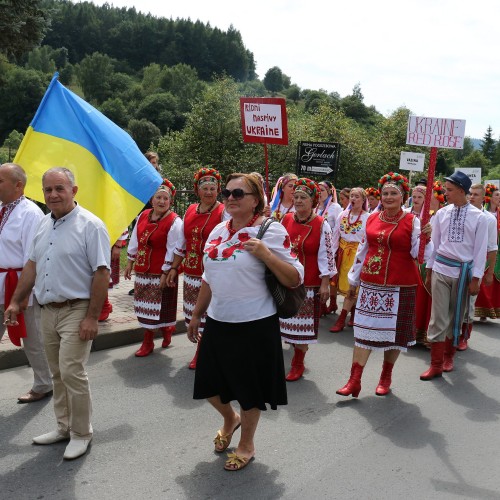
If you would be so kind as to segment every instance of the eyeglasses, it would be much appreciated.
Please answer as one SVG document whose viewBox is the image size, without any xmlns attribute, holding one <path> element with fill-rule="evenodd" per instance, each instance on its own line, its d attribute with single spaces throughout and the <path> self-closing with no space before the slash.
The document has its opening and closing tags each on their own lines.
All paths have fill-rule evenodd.
<svg viewBox="0 0 500 500">
<path fill-rule="evenodd" d="M 254 193 L 250 193 L 244 192 L 242 188 L 238 188 L 231 190 L 230 190 L 226 188 L 221 191 L 222 198 L 228 199 L 232 194 L 233 199 L 237 200 L 239 199 L 243 199 L 245 195 L 251 195 Z"/>
</svg>

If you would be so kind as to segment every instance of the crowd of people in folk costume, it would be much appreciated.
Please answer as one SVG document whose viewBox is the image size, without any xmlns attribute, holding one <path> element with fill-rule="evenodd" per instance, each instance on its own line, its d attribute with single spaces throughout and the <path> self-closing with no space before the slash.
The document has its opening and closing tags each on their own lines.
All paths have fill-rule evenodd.
<svg viewBox="0 0 500 500">
<path fill-rule="evenodd" d="M 236 430 L 241 427 L 241 439 L 223 466 L 230 471 L 243 469 L 255 455 L 254 437 L 261 411 L 287 403 L 286 382 L 298 381 L 303 375 L 308 347 L 318 342 L 320 317 L 339 311 L 338 296 L 343 296 L 342 307 L 330 332 L 335 333 L 353 327 L 354 344 L 349 378 L 337 395 L 359 397 L 363 370 L 372 351 L 383 351 L 381 374 L 375 393 L 383 397 L 390 392 L 393 368 L 399 354 L 417 343 L 430 349 L 430 366 L 419 378 L 426 381 L 453 370 L 455 350 L 466 350 L 474 319 L 500 318 L 500 259 L 497 252 L 500 227 L 500 192 L 497 186 L 474 184 L 460 171 L 431 186 L 422 178 L 412 190 L 405 175 L 391 171 L 381 177 L 377 186 L 336 189 L 330 181 L 317 181 L 287 173 L 279 178 L 268 201 L 260 174 L 232 173 L 224 182 L 216 168 L 201 168 L 194 173 L 193 184 L 198 201 L 189 206 L 182 218 L 172 210 L 176 188 L 165 178 L 143 211 L 138 215 L 130 235 L 125 231 L 106 254 L 102 224 L 74 202 L 77 187 L 69 169 L 49 169 L 42 182 L 49 214 L 37 225 L 16 207 L 37 212 L 23 195 L 26 176 L 20 166 L 6 163 L 0 167 L 0 260 L 0 273 L 2 328 L 14 332 L 19 326 L 18 316 L 25 309 L 27 335 L 23 342 L 36 379 L 32 391 L 18 399 L 20 403 L 36 401 L 53 394 L 58 429 L 33 439 L 39 445 L 70 439 L 64 458 L 72 459 L 85 453 L 92 436 L 90 395 L 85 367 L 92 339 L 97 335 L 97 322 L 106 320 L 112 311 L 106 289 L 118 280 L 120 250 L 128 244 L 124 279 L 134 279 L 134 309 L 139 323 L 144 329 L 144 340 L 134 356 L 145 357 L 153 353 L 155 332 L 162 331 L 164 349 L 170 345 L 176 324 L 179 276 L 183 272 L 183 310 L 189 339 L 197 346 L 188 368 L 195 370 L 194 399 L 207 399 L 224 421 L 214 440 L 215 452 L 225 452 Z M 84 292 L 74 295 L 75 284 L 47 283 L 54 234 L 49 233 L 79 209 L 93 229 L 90 237 L 75 227 L 61 226 L 78 241 L 85 237 L 93 243 Z M 267 268 L 289 289 L 304 284 L 307 295 L 296 316 L 279 319 L 275 304 L 263 278 Z M 83 346 L 81 352 L 67 351 L 72 363 L 54 354 L 64 343 L 64 335 L 55 340 L 58 325 L 53 313 L 80 306 L 75 322 L 69 328 Z M 427 190 L 432 190 L 429 222 L 421 224 Z M 290 367 L 285 370 L 282 343 L 289 344 L 294 352 Z M 274 220 L 262 238 L 255 238 L 269 216 Z M 44 353 L 37 319 L 42 305 L 41 321 L 47 359 Z M 417 261 L 422 239 L 425 247 L 423 263 Z M 17 277 L 24 266 L 17 288 L 6 276 Z M 158 170 L 158 155 L 150 154 L 148 158 Z M 238 359 L 237 377 L 230 360 Z M 17 256 L 7 262 L 6 254 Z"/>
</svg>

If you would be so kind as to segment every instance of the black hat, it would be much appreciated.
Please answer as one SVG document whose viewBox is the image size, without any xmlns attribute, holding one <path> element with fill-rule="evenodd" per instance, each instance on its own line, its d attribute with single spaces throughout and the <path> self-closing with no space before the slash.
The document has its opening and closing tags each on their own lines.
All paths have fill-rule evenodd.
<svg viewBox="0 0 500 500">
<path fill-rule="evenodd" d="M 416 185 L 423 184 L 421 185 L 427 186 L 427 180 L 426 178 L 422 178 L 416 182 Z"/>
<path fill-rule="evenodd" d="M 464 173 L 460 171 L 456 171 L 450 176 L 444 179 L 456 185 L 464 190 L 465 194 L 469 194 L 469 190 L 472 184 L 471 179 Z"/>
</svg>

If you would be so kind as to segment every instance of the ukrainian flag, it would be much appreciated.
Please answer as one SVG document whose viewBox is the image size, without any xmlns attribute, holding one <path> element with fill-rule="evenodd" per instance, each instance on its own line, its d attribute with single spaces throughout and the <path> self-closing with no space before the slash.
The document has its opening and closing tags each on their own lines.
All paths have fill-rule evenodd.
<svg viewBox="0 0 500 500">
<path fill-rule="evenodd" d="M 162 181 L 161 176 L 143 155 L 131 136 L 97 110 L 61 84 L 56 72 L 29 127 L 14 160 L 25 169 L 28 179 L 25 195 L 35 200 L 44 202 L 41 179 L 44 172 L 53 167 L 66 167 L 74 173 L 76 184 L 79 188 L 76 198 L 79 204 L 99 217 L 107 226 L 111 242 L 115 242 L 152 196 Z"/>
</svg>

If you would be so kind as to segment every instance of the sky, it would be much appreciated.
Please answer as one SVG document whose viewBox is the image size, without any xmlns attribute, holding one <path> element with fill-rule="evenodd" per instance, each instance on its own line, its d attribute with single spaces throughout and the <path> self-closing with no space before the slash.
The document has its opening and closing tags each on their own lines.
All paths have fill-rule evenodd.
<svg viewBox="0 0 500 500">
<path fill-rule="evenodd" d="M 488 127 L 492 127 L 494 140 L 500 137 L 500 42 L 498 36 L 498 21 L 500 17 L 500 2 L 496 0 L 477 0 L 473 2 L 460 2 L 456 0 L 378 0 L 254 0 L 246 3 L 236 0 L 179 0 L 112 0 L 108 2 L 93 0 L 98 5 L 108 3 L 116 7 L 135 7 L 138 11 L 160 17 L 199 20 L 226 32 L 231 25 L 240 32 L 245 47 L 254 54 L 258 77 L 262 80 L 268 69 L 276 66 L 301 88 L 339 93 L 341 97 L 351 94 L 354 86 L 359 82 L 366 106 L 373 106 L 386 117 L 402 105 L 409 108 L 414 115 L 466 120 L 465 135 L 482 140 Z"/>
</svg>

